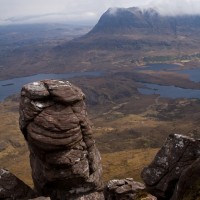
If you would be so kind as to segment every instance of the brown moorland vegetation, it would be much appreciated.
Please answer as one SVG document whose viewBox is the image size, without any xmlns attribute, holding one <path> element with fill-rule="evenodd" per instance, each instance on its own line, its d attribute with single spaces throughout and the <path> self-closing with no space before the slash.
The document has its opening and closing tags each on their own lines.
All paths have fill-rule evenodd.
<svg viewBox="0 0 200 200">
<path fill-rule="evenodd" d="M 133 94 L 127 97 L 123 96 L 117 99 L 114 98 L 118 90 L 114 90 L 109 100 L 103 101 L 101 97 L 97 104 L 89 104 L 88 109 L 89 115 L 93 124 L 93 130 L 95 139 L 102 156 L 102 160 L 104 172 L 104 180 L 106 181 L 113 178 L 132 177 L 137 180 L 140 180 L 140 172 L 144 166 L 148 164 L 162 145 L 166 137 L 171 133 L 176 133 L 198 137 L 200 136 L 200 130 L 199 123 L 200 115 L 198 111 L 200 108 L 200 101 L 197 99 L 171 99 L 161 98 L 157 95 L 141 95 L 134 90 Z M 0 103 L 0 116 L 1 120 L 0 131 L 0 159 L 1 167 L 5 167 L 22 179 L 28 184 L 32 186 L 31 173 L 29 162 L 29 153 L 24 139 L 19 129 L 18 120 L 18 103 L 16 98 L 12 98 Z M 90 92 L 84 90 L 88 94 L 87 98 L 90 98 Z"/>
</svg>

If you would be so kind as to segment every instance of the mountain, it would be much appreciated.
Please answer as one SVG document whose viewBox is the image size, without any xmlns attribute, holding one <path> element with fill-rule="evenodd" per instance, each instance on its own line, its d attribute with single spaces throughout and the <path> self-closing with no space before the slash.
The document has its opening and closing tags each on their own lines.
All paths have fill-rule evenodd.
<svg viewBox="0 0 200 200">
<path fill-rule="evenodd" d="M 124 66 L 130 65 L 130 61 L 136 63 L 144 60 L 149 61 L 155 61 L 184 60 L 189 55 L 195 55 L 199 52 L 200 40 L 199 42 L 200 26 L 200 15 L 190 15 L 168 16 L 164 16 L 154 9 L 150 9 L 142 10 L 136 7 L 130 8 L 110 8 L 102 15 L 98 22 L 90 32 L 83 36 L 66 43 L 58 46 L 54 49 L 60 61 L 64 58 L 66 62 L 73 64 L 73 66 L 77 66 L 77 62 L 82 63 L 88 68 L 85 69 L 99 68 L 100 63 L 105 63 L 107 68 L 119 66 L 123 67 Z"/>
<path fill-rule="evenodd" d="M 130 8 L 110 8 L 103 14 L 98 22 L 95 27 L 91 30 L 89 34 L 106 33 L 121 33 L 134 32 L 137 30 L 141 32 L 146 30 L 147 31 L 151 31 L 147 34 L 152 33 L 172 33 L 177 34 L 177 30 L 181 32 L 187 31 L 189 27 L 190 28 L 200 28 L 200 15 L 190 15 L 168 16 L 162 16 L 159 12 L 154 9 L 150 8 L 151 9 L 142 10 L 136 7 Z"/>
<path fill-rule="evenodd" d="M 138 8 L 135 7 L 131 8 L 110 8 L 102 15 L 98 22 L 90 32 L 81 37 L 60 45 L 54 48 L 54 54 L 56 54 L 56 60 L 60 60 L 60 65 L 65 65 L 65 69 L 67 69 L 66 62 L 76 67 L 72 68 L 80 70 L 79 63 L 83 64 L 85 70 L 98 69 L 104 65 L 109 69 L 118 67 L 122 67 L 130 65 L 130 62 L 134 64 L 148 62 L 160 62 L 172 60 L 184 60 L 186 55 L 189 55 L 196 58 L 196 55 L 199 51 L 200 42 L 199 38 L 200 30 L 200 15 L 165 16 L 161 15 L 158 11 L 151 9 L 142 10 Z"/>
<path fill-rule="evenodd" d="M 75 39 L 65 44 L 60 45 L 56 50 L 63 49 L 67 50 L 69 47 L 71 52 L 74 50 L 78 52 L 80 50 L 107 50 L 111 51 L 122 50 L 124 51 L 129 50 L 140 51 L 141 53 L 145 53 L 145 50 L 152 51 L 158 50 L 160 52 L 161 48 L 174 49 L 180 51 L 181 47 L 184 52 L 184 48 L 198 49 L 199 40 L 200 24 L 200 15 L 167 16 L 163 16 L 153 9 L 142 10 L 136 7 L 130 8 L 111 8 L 106 11 L 101 17 L 98 22 L 90 32 L 83 36 L 77 39 Z"/>
<path fill-rule="evenodd" d="M 4 47 L 0 55 L 1 63 L 1 74 L 0 78 L 5 77 L 28 75 L 38 73 L 55 73 L 77 71 L 106 70 L 113 70 L 125 68 L 131 68 L 137 65 L 143 65 L 147 63 L 164 62 L 173 62 L 192 61 L 199 62 L 200 57 L 199 50 L 200 42 L 199 38 L 200 32 L 200 15 L 190 15 L 168 16 L 164 16 L 154 9 L 150 9 L 142 10 L 136 7 L 130 8 L 110 8 L 103 14 L 96 25 L 86 34 L 69 41 L 68 38 L 60 40 L 56 38 L 56 40 L 50 36 L 46 36 L 50 38 L 45 38 L 44 42 L 40 41 L 35 45 L 30 43 L 25 46 L 19 45 L 15 48 L 10 48 L 8 53 Z M 79 31 L 75 29 L 73 34 Z M 63 36 L 65 30 L 61 30 Z"/>
<path fill-rule="evenodd" d="M 91 31 L 89 34 L 104 33 L 117 33 L 115 32 L 122 33 L 133 32 L 139 29 L 140 31 L 149 30 L 153 31 L 157 30 L 161 30 L 165 31 L 169 30 L 173 32 L 174 30 L 174 21 L 167 17 L 162 17 L 156 10 L 152 9 L 144 10 L 144 11 L 136 7 L 131 7 L 133 8 L 111 8 L 106 11 L 102 16 L 96 25 Z"/>
</svg>

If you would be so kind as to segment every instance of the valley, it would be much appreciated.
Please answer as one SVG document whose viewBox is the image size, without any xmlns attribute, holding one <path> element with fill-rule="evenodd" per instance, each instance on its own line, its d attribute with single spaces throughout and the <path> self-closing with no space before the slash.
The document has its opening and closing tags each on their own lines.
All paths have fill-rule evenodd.
<svg viewBox="0 0 200 200">
<path fill-rule="evenodd" d="M 0 88 L 0 159 L 1 167 L 5 167 L 15 174 L 29 185 L 34 186 L 30 175 L 29 154 L 26 143 L 20 131 L 18 122 L 19 92 L 22 85 L 37 80 L 51 78 L 66 79 L 81 88 L 86 95 L 87 110 L 92 124 L 94 136 L 98 147 L 101 153 L 104 173 L 104 182 L 116 178 L 132 177 L 136 180 L 141 180 L 139 175 L 143 167 L 149 164 L 169 134 L 174 133 L 186 135 L 196 138 L 200 138 L 200 69 L 199 40 L 200 26 L 198 22 L 199 16 L 164 17 L 152 10 L 142 12 L 136 8 L 119 10 L 116 16 L 111 15 L 109 10 L 105 12 L 95 27 L 83 26 L 79 27 L 66 25 L 41 25 L 13 27 L 3 27 L 0 31 Z"/>
<path fill-rule="evenodd" d="M 98 147 L 101 152 L 104 172 L 104 181 L 114 178 L 133 177 L 137 180 L 140 180 L 140 170 L 151 161 L 158 150 L 162 145 L 168 135 L 172 133 L 187 135 L 197 138 L 200 136 L 200 131 L 199 122 L 200 116 L 199 112 L 200 106 L 200 99 L 174 98 L 165 98 L 155 94 L 147 95 L 139 93 L 138 88 L 143 84 L 138 82 L 138 78 L 135 74 L 119 73 L 94 77 L 74 77 L 69 81 L 82 88 L 86 96 L 88 110 L 91 122 L 93 123 L 93 130 L 95 139 Z M 29 154 L 25 141 L 19 129 L 18 120 L 18 109 L 19 95 L 14 95 L 6 99 L 0 103 L 1 113 L 1 120 L 0 133 L 1 145 L 0 161 L 1 165 L 20 177 L 27 183 L 32 186 L 32 181 L 30 176 Z M 170 85 L 176 82 L 183 85 L 182 78 L 187 83 L 191 83 L 188 77 L 184 77 L 174 74 L 174 80 L 173 76 L 166 82 Z M 158 80 L 149 76 L 149 70 L 146 76 L 152 78 L 146 80 L 151 82 Z M 192 86 L 198 88 L 198 83 L 193 82 Z M 162 84 L 162 76 L 161 75 L 159 84 Z M 163 81 L 165 83 L 165 75 Z"/>
</svg>

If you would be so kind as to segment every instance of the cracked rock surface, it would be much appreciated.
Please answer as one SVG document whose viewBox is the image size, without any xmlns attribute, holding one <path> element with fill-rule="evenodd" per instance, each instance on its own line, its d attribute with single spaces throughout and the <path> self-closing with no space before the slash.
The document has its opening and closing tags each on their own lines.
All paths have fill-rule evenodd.
<svg viewBox="0 0 200 200">
<path fill-rule="evenodd" d="M 28 84 L 23 87 L 21 92 L 20 111 L 20 128 L 26 140 L 27 140 L 30 152 L 30 160 L 32 171 L 32 175 L 35 189 L 40 196 L 50 196 L 53 200 L 66 199 L 78 199 L 82 196 L 84 197 L 80 199 L 103 199 L 102 190 L 103 189 L 101 160 L 100 155 L 93 138 L 90 123 L 88 119 L 84 100 L 85 96 L 81 90 L 67 81 L 49 80 L 42 80 L 44 81 L 35 82 Z"/>
<path fill-rule="evenodd" d="M 165 200 L 174 199 L 172 200 L 179 199 L 183 199 L 178 197 L 182 195 L 185 190 L 184 187 L 190 183 L 196 178 L 196 182 L 200 182 L 197 171 L 200 171 L 200 167 L 198 158 L 200 158 L 200 140 L 195 140 L 191 138 L 184 136 L 175 134 L 171 134 L 167 139 L 165 143 L 161 149 L 160 149 L 152 163 L 147 167 L 143 169 L 141 176 L 145 183 L 148 190 L 151 193 L 156 196 L 160 199 L 167 199 Z M 194 175 L 196 172 L 197 176 Z"/>
</svg>

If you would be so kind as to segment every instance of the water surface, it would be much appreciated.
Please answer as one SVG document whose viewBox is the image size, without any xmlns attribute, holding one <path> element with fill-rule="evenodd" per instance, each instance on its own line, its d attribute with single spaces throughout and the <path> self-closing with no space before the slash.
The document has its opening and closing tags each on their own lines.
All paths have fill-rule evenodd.
<svg viewBox="0 0 200 200">
<path fill-rule="evenodd" d="M 162 63 L 160 64 L 148 64 L 148 65 L 143 67 L 142 70 L 146 70 L 159 71 L 169 71 L 174 70 L 180 67 L 179 65 L 175 64 L 168 64 Z"/>
<path fill-rule="evenodd" d="M 69 79 L 74 77 L 91 76 L 100 76 L 103 74 L 100 72 L 75 72 L 77 73 L 72 73 L 54 74 L 39 74 L 31 76 L 17 78 L 6 80 L 0 81 L 0 101 L 1 101 L 7 97 L 14 94 L 19 93 L 23 85 L 24 85 L 31 82 L 47 79 Z"/>
<path fill-rule="evenodd" d="M 182 70 L 179 65 L 175 64 L 150 64 L 141 68 L 138 68 L 138 70 L 144 70 L 161 71 L 173 71 L 180 74 L 184 74 L 189 75 L 189 79 L 192 81 L 196 82 L 200 82 L 200 69 L 192 69 L 184 70 L 184 69 Z"/>
<path fill-rule="evenodd" d="M 186 89 L 178 87 L 172 86 L 167 86 L 154 84 L 146 83 L 145 85 L 144 83 L 144 88 L 139 88 L 138 91 L 143 94 L 158 94 L 163 97 L 172 98 L 200 98 L 200 90 L 194 89 Z M 175 73 L 184 74 L 188 75 L 189 80 L 193 81 L 194 82 L 200 82 L 200 69 L 194 69 L 182 70 L 179 65 L 173 64 L 151 64 L 137 70 L 143 70 L 162 71 L 174 71 Z"/>
<path fill-rule="evenodd" d="M 180 71 L 181 73 L 189 75 L 189 79 L 194 82 L 200 82 L 200 69 L 192 69 L 190 70 L 182 70 Z"/>
<path fill-rule="evenodd" d="M 156 84 L 152 84 L 146 83 L 143 85 L 146 87 L 142 88 L 138 88 L 138 91 L 143 94 L 149 95 L 154 94 L 158 94 L 162 97 L 171 98 L 175 99 L 176 98 L 200 98 L 200 90 L 194 89 L 186 89 L 173 86 L 165 86 Z"/>
</svg>

